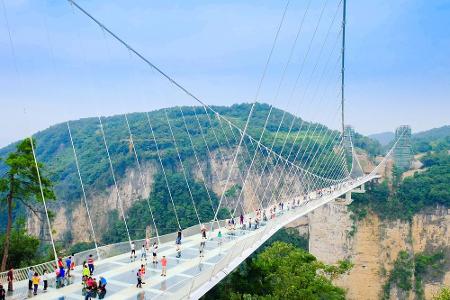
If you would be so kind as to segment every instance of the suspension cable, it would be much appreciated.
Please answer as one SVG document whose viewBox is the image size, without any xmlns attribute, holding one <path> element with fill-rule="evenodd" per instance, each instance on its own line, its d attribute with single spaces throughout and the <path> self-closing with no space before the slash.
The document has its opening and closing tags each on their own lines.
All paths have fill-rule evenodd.
<svg viewBox="0 0 450 300">
<path fill-rule="evenodd" d="M 87 201 L 87 198 L 85 189 L 81 174 L 78 158 L 74 143 L 69 120 L 66 122 L 67 126 L 70 140 L 74 156 L 74 159 L 79 179 L 82 192 L 83 198 L 87 213 L 89 222 L 92 232 L 95 247 L 98 259 L 101 259 L 100 254 L 98 249 L 98 245 L 94 228 Z"/>
<path fill-rule="evenodd" d="M 151 207 L 150 202 L 148 198 L 150 197 L 150 193 L 148 191 L 144 178 L 140 162 L 138 156 L 136 148 L 134 142 L 133 136 L 129 122 L 127 114 L 125 113 L 124 115 L 129 135 L 130 141 L 134 155 L 138 170 L 140 178 L 141 183 L 144 190 L 145 195 L 147 195 L 146 200 L 150 213 L 154 227 L 155 227 L 155 231 L 158 242 L 159 245 L 160 243 L 160 239 L 154 216 L 153 211 Z"/>
<path fill-rule="evenodd" d="M 98 116 L 99 123 L 102 136 L 108 159 L 110 168 L 115 188 L 120 209 L 126 230 L 128 238 L 130 244 L 130 246 L 132 241 L 130 235 L 129 230 L 124 211 L 123 203 L 121 198 L 120 193 L 116 179 L 114 169 L 111 158 L 108 145 L 107 143 L 103 125 L 102 121 L 100 116 Z"/>
<path fill-rule="evenodd" d="M 160 165 L 161 166 L 166 185 L 172 205 L 176 219 L 179 228 L 181 231 L 181 225 L 179 220 L 178 215 L 172 195 L 167 176 L 163 163 L 160 152 L 158 144 L 156 140 L 156 137 L 150 119 L 148 112 L 146 112 L 147 121 L 150 128 L 152 137 L 155 145 L 158 158 Z"/>
</svg>

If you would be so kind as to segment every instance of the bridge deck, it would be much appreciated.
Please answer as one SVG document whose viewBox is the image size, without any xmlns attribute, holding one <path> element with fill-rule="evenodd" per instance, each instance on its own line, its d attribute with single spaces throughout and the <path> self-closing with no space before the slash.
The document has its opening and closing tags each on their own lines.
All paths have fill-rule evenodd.
<svg viewBox="0 0 450 300">
<path fill-rule="evenodd" d="M 262 225 L 256 230 L 245 230 L 241 229 L 231 230 L 222 228 L 223 236 L 220 246 L 217 236 L 217 231 L 208 233 L 204 258 L 199 258 L 200 234 L 183 238 L 181 258 L 177 258 L 174 243 L 161 243 L 158 253 L 159 260 L 164 254 L 168 260 L 167 277 L 162 277 L 160 264 L 153 265 L 149 254 L 147 263 L 140 260 L 140 250 L 135 251 L 138 257 L 135 262 L 130 260 L 130 254 L 126 253 L 101 260 L 96 262 L 94 277 L 104 276 L 108 281 L 106 299 L 155 299 L 169 297 L 169 299 L 177 299 L 189 296 L 197 299 L 224 277 L 266 240 L 279 229 L 297 218 L 334 199 L 376 176 L 368 176 L 345 186 L 339 190 L 326 194 L 319 198 L 312 200 L 292 209 L 286 209 L 275 218 Z M 57 289 L 50 287 L 48 291 L 44 293 L 41 286 L 38 295 L 33 299 L 82 299 L 81 268 L 77 267 L 73 272 L 69 282 L 65 287 Z M 16 284 L 14 295 L 7 297 L 9 299 L 26 299 L 33 295 L 27 290 L 27 281 L 22 281 Z M 140 289 L 136 287 L 137 280 L 136 273 L 141 264 L 146 264 L 145 284 Z M 140 248 L 139 243 L 136 248 Z"/>
</svg>

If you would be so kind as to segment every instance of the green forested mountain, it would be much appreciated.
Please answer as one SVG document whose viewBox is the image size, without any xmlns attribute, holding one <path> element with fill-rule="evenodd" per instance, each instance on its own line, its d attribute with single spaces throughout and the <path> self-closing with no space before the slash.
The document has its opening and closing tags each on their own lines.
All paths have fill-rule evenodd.
<svg viewBox="0 0 450 300">
<path fill-rule="evenodd" d="M 148 112 L 148 116 L 156 138 L 169 184 L 173 186 L 172 195 L 182 228 L 195 224 L 197 220 L 184 178 L 180 172 L 180 166 L 168 121 L 169 120 L 183 164 L 189 174 L 193 174 L 195 167 L 194 155 L 184 122 L 184 117 L 196 151 L 200 161 L 206 165 L 206 184 L 211 186 L 213 175 L 209 161 L 208 150 L 205 145 L 205 139 L 210 151 L 221 149 L 220 154 L 225 156 L 232 152 L 239 140 L 239 131 L 223 121 L 219 121 L 213 113 L 207 112 L 201 107 L 175 107 Z M 151 217 L 148 211 L 150 205 L 157 213 L 156 224 L 161 234 L 174 231 L 177 227 L 175 212 L 159 164 L 156 148 L 146 113 L 130 113 L 128 117 L 136 150 L 142 166 L 149 162 L 158 167 L 153 182 L 149 199 L 129 199 L 133 203 L 126 213 L 126 217 L 132 238 L 142 238 L 147 225 L 152 225 Z M 294 154 L 301 148 L 296 162 L 306 166 L 312 165 L 311 158 L 322 148 L 324 154 L 316 157 L 314 164 L 318 162 L 314 171 L 324 176 L 329 176 L 330 170 L 320 163 L 335 156 L 334 146 L 338 143 L 339 135 L 322 125 L 305 122 L 279 109 L 273 109 L 261 142 L 270 147 L 273 142 L 275 151 L 287 157 L 291 148 L 293 149 L 290 159 L 294 159 Z M 71 218 L 71 211 L 80 201 L 82 194 L 66 122 L 52 126 L 34 135 L 38 160 L 46 167 L 41 171 L 54 182 L 57 200 L 50 204 L 50 209 L 65 206 L 67 218 Z M 90 201 L 113 184 L 98 118 L 86 118 L 70 122 L 71 129 L 83 179 Z M 120 180 L 128 169 L 137 167 L 131 146 L 126 121 L 123 115 L 108 117 L 103 117 L 102 121 L 116 177 Z M 107 229 L 101 236 L 103 244 L 127 240 L 123 218 L 117 210 L 110 210 L 101 203 L 92 203 L 103 208 L 99 218 L 107 218 Z M 206 190 L 204 184 L 195 180 L 193 176 L 188 176 L 200 219 L 203 223 L 212 219 L 211 202 L 213 207 L 217 207 L 218 196 Z M 251 104 L 237 104 L 229 107 L 217 106 L 212 108 L 239 127 L 243 127 L 250 109 Z M 250 135 L 258 139 L 262 132 L 270 107 L 266 104 L 257 104 L 248 129 Z M 380 154 L 379 143 L 355 133 L 354 146 L 366 149 L 374 156 Z M 249 152 L 243 155 L 248 165 L 256 148 L 254 143 L 246 138 L 244 150 Z M 61 241 L 67 246 L 78 241 L 68 230 Z M 6 157 L 8 153 L 14 150 L 14 144 L 0 150 L 0 157 Z M 14 212 L 16 216 L 23 215 L 25 208 L 17 207 Z M 222 209 L 219 216 L 224 217 L 228 214 Z M 292 133 L 288 136 L 291 124 L 293 124 Z M 6 221 L 2 214 L 0 223 Z M 0 175 L 4 168 L 0 163 Z M 276 133 L 283 118 L 278 135 Z M 245 168 L 244 163 L 240 162 L 240 167 Z M 294 139 L 298 134 L 298 138 L 294 145 Z"/>
<path fill-rule="evenodd" d="M 63 123 L 52 126 L 34 135 L 37 143 L 36 151 L 38 159 L 46 165 L 45 173 L 55 182 L 58 199 L 70 200 L 81 196 L 74 158 L 68 134 L 67 124 Z M 98 118 L 86 118 L 70 122 L 73 137 L 78 156 L 83 179 L 89 190 L 101 190 L 113 183 L 99 125 Z M 197 153 L 202 160 L 206 157 L 207 151 L 202 136 L 206 138 L 210 151 L 219 148 L 237 145 L 238 131 L 220 121 L 211 113 L 206 114 L 202 107 L 183 107 L 182 109 Z M 135 167 L 136 162 L 133 154 L 130 150 L 128 129 L 123 115 L 102 118 L 105 133 L 117 178 L 122 177 L 128 167 Z M 335 155 L 324 134 L 330 135 L 330 130 L 319 124 L 312 124 L 318 127 L 314 136 L 304 134 L 310 124 L 296 118 L 292 132 L 287 141 L 283 153 L 286 157 L 294 141 L 295 134 L 302 130 L 292 152 L 296 154 L 299 144 L 312 145 L 317 141 L 316 147 L 309 147 L 307 154 L 301 152 L 298 158 L 303 157 L 303 163 L 307 165 L 318 147 L 327 147 L 326 155 Z M 128 117 L 136 149 L 140 159 L 143 163 L 157 160 L 156 149 L 145 113 L 131 113 Z M 173 171 L 178 160 L 164 110 L 159 110 L 148 113 L 162 155 L 164 166 Z M 179 108 L 168 108 L 167 115 L 173 130 L 182 159 L 188 160 L 194 156 Z M 242 129 L 250 108 L 250 104 L 240 104 L 229 107 L 215 107 L 213 108 Z M 256 139 L 260 136 L 270 106 L 265 104 L 257 104 L 248 132 Z M 262 142 L 270 147 L 283 114 L 280 109 L 273 109 Z M 293 115 L 286 113 L 273 149 L 279 153 L 294 117 Z M 5 157 L 7 153 L 14 149 L 14 144 L 0 150 L 0 157 Z M 244 140 L 251 152 L 254 148 L 248 139 Z M 318 168 L 319 173 L 327 176 L 327 170 Z M 322 156 L 323 160 L 330 158 Z M 198 123 L 194 113 L 198 116 Z"/>
<path fill-rule="evenodd" d="M 450 148 L 450 125 L 446 125 L 441 127 L 432 129 L 414 134 L 412 140 L 413 146 L 413 150 L 417 153 L 425 152 L 433 150 L 439 151 Z"/>
</svg>

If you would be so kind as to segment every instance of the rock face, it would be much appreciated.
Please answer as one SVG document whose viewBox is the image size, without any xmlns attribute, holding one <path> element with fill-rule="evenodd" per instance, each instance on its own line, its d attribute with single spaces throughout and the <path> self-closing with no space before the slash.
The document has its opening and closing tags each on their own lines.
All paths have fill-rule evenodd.
<svg viewBox="0 0 450 300">
<path fill-rule="evenodd" d="M 347 207 L 335 202 L 333 202 L 316 210 L 304 218 L 302 229 L 308 228 L 310 239 L 310 252 L 315 255 L 318 259 L 328 263 L 333 263 L 343 259 L 350 259 L 354 265 L 350 272 L 338 279 L 335 283 L 346 289 L 348 299 L 381 299 L 384 285 L 400 251 L 404 250 L 411 254 L 443 250 L 446 257 L 450 256 L 448 245 L 450 241 L 450 211 L 440 207 L 415 215 L 411 223 L 398 220 L 390 221 L 381 220 L 377 215 L 370 214 L 363 220 L 353 224 Z M 425 299 L 430 299 L 444 285 L 450 285 L 450 270 L 447 263 L 444 276 L 432 279 L 428 278 L 424 283 L 424 289 Z M 390 292 L 390 299 L 418 299 L 413 289 L 409 294 L 397 289 L 394 285 Z M 295 226 L 299 224 L 291 224 Z"/>
<path fill-rule="evenodd" d="M 108 212 L 116 210 L 121 214 L 121 203 L 125 213 L 136 200 L 147 198 L 151 192 L 155 176 L 160 170 L 159 162 L 151 161 L 141 165 L 142 178 L 137 167 L 131 167 L 127 169 L 124 177 L 117 178 L 120 200 L 114 185 L 102 191 L 95 190 L 91 187 L 87 187 L 87 204 L 96 234 L 105 230 L 108 225 Z M 48 202 L 49 209 L 55 214 L 55 218 L 51 221 L 54 240 L 71 240 L 75 242 L 84 242 L 93 241 L 91 228 L 84 198 L 67 200 L 59 199 L 55 202 Z M 229 189 L 235 185 L 241 186 L 247 175 L 245 165 L 241 162 L 237 162 L 242 165 L 239 169 L 235 166 L 227 186 L 226 183 L 234 156 L 234 151 L 214 150 L 208 159 L 201 160 L 198 165 L 193 157 L 190 162 L 190 175 L 198 181 L 205 181 L 208 186 L 219 198 L 225 188 Z M 246 184 L 243 188 L 241 200 L 245 211 L 252 211 L 259 206 L 260 199 L 270 200 L 273 192 L 269 189 L 264 190 L 271 180 L 274 184 L 278 177 L 262 176 L 252 168 L 252 172 L 248 175 Z M 39 218 L 30 214 L 27 220 L 27 228 L 30 233 L 45 239 L 49 238 L 47 222 L 45 217 Z M 233 211 L 236 207 L 237 196 L 224 199 L 223 205 L 227 206 Z M 293 174 L 282 178 L 287 182 L 300 182 Z M 298 185 L 285 184 L 289 187 L 283 193 L 292 192 L 294 188 L 299 189 Z M 273 174 L 281 174 L 281 171 Z M 261 196 L 265 193 L 265 197 Z"/>
</svg>

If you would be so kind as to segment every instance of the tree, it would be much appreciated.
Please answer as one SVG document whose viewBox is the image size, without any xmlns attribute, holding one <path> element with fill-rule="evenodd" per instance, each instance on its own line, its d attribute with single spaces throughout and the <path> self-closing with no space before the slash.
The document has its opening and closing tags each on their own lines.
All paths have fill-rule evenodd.
<svg viewBox="0 0 450 300">
<path fill-rule="evenodd" d="M 220 284 L 205 295 L 203 299 L 315 299 L 331 299 L 336 300 L 345 299 L 345 291 L 342 289 L 333 285 L 331 279 L 346 272 L 352 267 L 348 261 L 340 262 L 338 266 L 330 266 L 318 261 L 314 256 L 290 244 L 282 242 L 275 242 L 255 256 L 246 260 L 239 268 L 227 276 Z"/>
<path fill-rule="evenodd" d="M 55 195 L 53 191 L 53 187 L 50 180 L 42 176 L 39 178 L 38 168 L 42 170 L 43 164 L 35 162 L 33 150 L 34 145 L 31 144 L 31 139 L 25 139 L 17 145 L 16 150 L 8 155 L 4 162 L 8 169 L 4 177 L 0 179 L 0 202 L 6 202 L 7 208 L 7 223 L 3 249 L 3 255 L 0 270 L 3 271 L 6 269 L 8 260 L 11 234 L 13 220 L 12 211 L 18 201 L 38 216 L 40 211 L 33 207 L 32 202 L 42 202 L 41 186 L 45 199 L 55 199 Z"/>
</svg>

